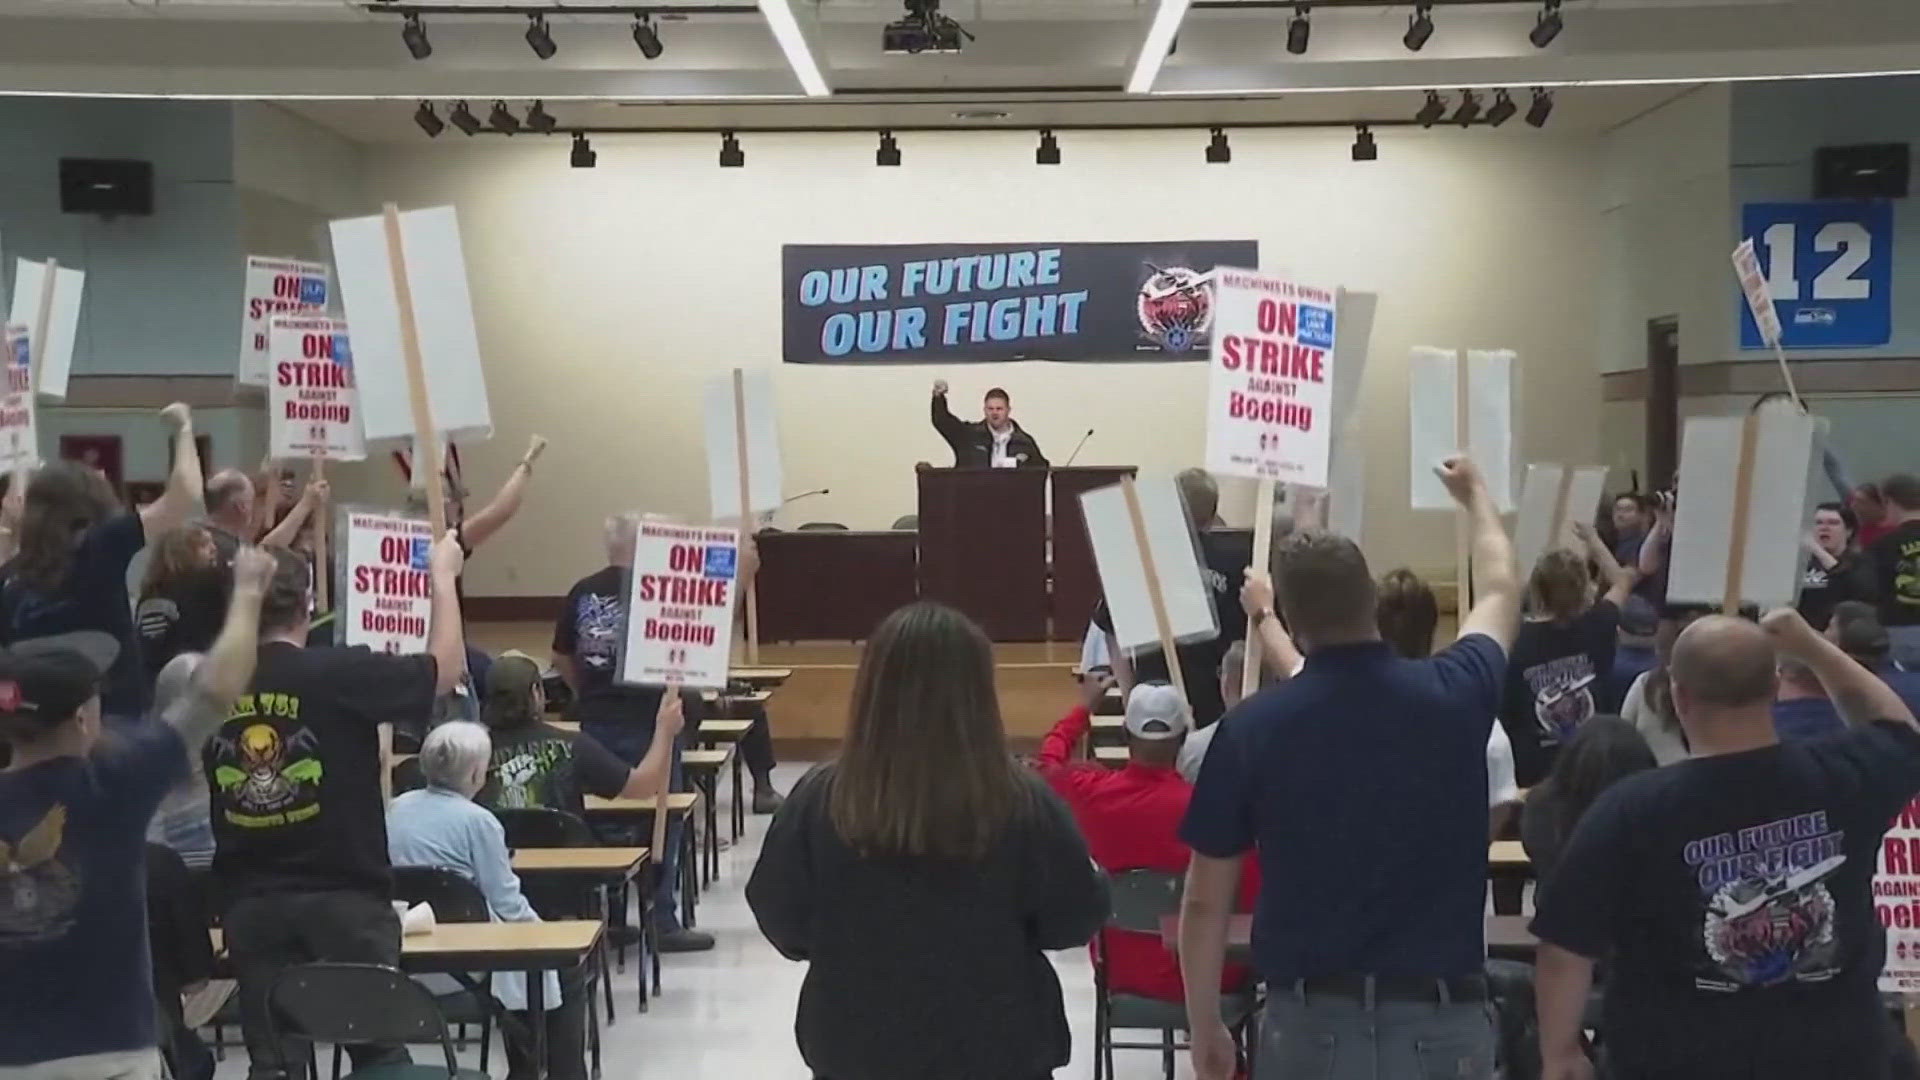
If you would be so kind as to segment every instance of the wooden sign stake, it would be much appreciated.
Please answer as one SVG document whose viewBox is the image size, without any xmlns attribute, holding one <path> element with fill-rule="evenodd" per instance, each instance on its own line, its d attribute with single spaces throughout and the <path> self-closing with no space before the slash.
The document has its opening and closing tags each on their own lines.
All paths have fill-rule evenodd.
<svg viewBox="0 0 1920 1080">
<path fill-rule="evenodd" d="M 1753 460 L 1757 440 L 1759 416 L 1750 412 L 1743 420 L 1739 453 L 1736 469 L 1731 532 L 1722 614 L 1738 617 L 1744 589 L 1744 563 L 1748 537 L 1748 522 L 1751 500 L 1754 464 Z"/>
<path fill-rule="evenodd" d="M 732 375 L 735 433 L 739 480 L 739 543 L 742 554 L 751 538 L 750 475 L 748 452 L 748 436 L 744 395 L 744 371 L 735 367 Z M 745 607 L 746 659 L 750 665 L 759 663 L 759 636 L 757 602 L 757 572 L 747 583 L 743 599 Z"/>
<path fill-rule="evenodd" d="M 1163 595 L 1133 477 L 1125 473 L 1120 481 L 1149 596 L 1158 634 L 1171 679 L 1190 715 L 1191 707 L 1179 658 L 1172 635 Z"/>
<path fill-rule="evenodd" d="M 327 502 L 323 499 L 311 509 L 309 522 L 313 532 L 314 592 L 317 610 L 324 613 L 331 610 L 328 584 L 329 580 L 328 547 L 331 520 Z M 316 483 L 325 481 L 324 458 L 314 457 L 311 463 L 311 480 Z"/>
<path fill-rule="evenodd" d="M 671 786 L 671 768 L 663 772 L 662 779 L 656 793 L 649 856 L 660 875 L 666 874 L 666 831 L 669 812 L 668 805 Z M 679 693 L 679 685 L 670 682 L 662 691 L 663 695 Z"/>
<path fill-rule="evenodd" d="M 1455 507 L 1456 556 L 1456 621 L 1464 619 L 1472 607 L 1471 562 L 1472 529 L 1468 511 L 1462 507 Z M 1469 358 L 1461 355 L 1456 362 L 1456 398 L 1455 402 L 1456 440 L 1460 455 L 1469 455 L 1471 446 L 1470 429 Z"/>
<path fill-rule="evenodd" d="M 1572 482 L 1576 470 L 1571 466 L 1563 466 L 1558 486 L 1550 525 L 1548 550 L 1558 550 L 1566 545 L 1569 525 L 1568 514 Z M 1521 568 L 1523 573 L 1531 573 L 1532 568 Z"/>
<path fill-rule="evenodd" d="M 1273 510 L 1275 498 L 1275 483 L 1262 477 L 1257 483 L 1252 559 L 1250 568 L 1264 572 L 1270 572 Z M 1247 621 L 1241 693 L 1243 698 L 1253 695 L 1260 685 L 1264 656 L 1254 619 L 1250 615 Z"/>
</svg>

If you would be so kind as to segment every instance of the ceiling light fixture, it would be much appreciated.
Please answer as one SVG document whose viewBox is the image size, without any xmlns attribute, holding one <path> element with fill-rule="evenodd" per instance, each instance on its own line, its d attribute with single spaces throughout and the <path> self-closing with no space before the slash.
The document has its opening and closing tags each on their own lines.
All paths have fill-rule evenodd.
<svg viewBox="0 0 1920 1080">
<path fill-rule="evenodd" d="M 1351 159 L 1356 162 L 1368 162 L 1378 160 L 1378 150 L 1375 138 L 1368 126 L 1363 124 L 1357 126 L 1355 140 L 1351 149 Z"/>
<path fill-rule="evenodd" d="M 876 166 L 887 167 L 898 167 L 901 162 L 901 155 L 897 142 L 890 131 L 880 131 L 879 136 L 879 144 L 875 158 Z"/>
<path fill-rule="evenodd" d="M 1210 141 L 1205 153 L 1205 159 L 1207 163 L 1222 164 L 1231 162 L 1231 150 L 1226 134 L 1222 128 L 1216 127 L 1210 129 Z"/>
<path fill-rule="evenodd" d="M 1416 113 L 1414 118 L 1422 127 L 1430 128 L 1446 116 L 1447 109 L 1445 101 L 1437 91 L 1429 90 L 1424 104 Z"/>
<path fill-rule="evenodd" d="M 656 59 L 661 56 L 664 50 L 663 44 L 649 14 L 643 12 L 636 15 L 636 19 L 632 27 L 632 37 L 641 54 L 648 60 Z"/>
<path fill-rule="evenodd" d="M 1497 127 L 1505 123 L 1517 113 L 1517 107 L 1506 89 L 1498 89 L 1496 93 L 1496 99 L 1493 105 L 1488 108 L 1485 117 L 1486 122 L 1492 126 Z"/>
<path fill-rule="evenodd" d="M 1150 91 L 1172 47 L 1179 28 L 1189 6 L 1190 0 L 1159 0 L 1153 19 L 1126 87 L 1129 94 L 1142 94 Z"/>
<path fill-rule="evenodd" d="M 542 60 L 551 59 L 557 51 L 557 46 L 547 27 L 544 14 L 528 14 L 528 26 L 524 34 L 525 40 L 536 56 Z"/>
<path fill-rule="evenodd" d="M 1529 39 L 1534 47 L 1543 49 L 1549 46 L 1561 32 L 1564 24 L 1560 12 L 1561 0 L 1544 0 L 1543 9 L 1535 26 L 1529 34 Z"/>
<path fill-rule="evenodd" d="M 1533 89 L 1533 100 L 1524 118 L 1526 124 L 1539 129 L 1545 125 L 1554 107 L 1553 94 L 1545 89 L 1537 87 Z"/>
<path fill-rule="evenodd" d="M 597 163 L 597 152 L 593 149 L 584 133 L 574 133 L 570 154 L 570 165 L 574 168 L 594 168 Z"/>
<path fill-rule="evenodd" d="M 425 101 L 421 101 L 413 116 L 414 121 L 429 138 L 436 137 L 444 130 L 446 125 L 436 114 L 431 104 Z"/>
<path fill-rule="evenodd" d="M 449 112 L 447 121 L 467 135 L 472 136 L 482 129 L 483 124 L 471 113 L 468 105 L 464 100 L 455 104 Z"/>
<path fill-rule="evenodd" d="M 1479 97 L 1471 90 L 1463 90 L 1460 103 L 1450 121 L 1462 127 L 1471 126 L 1480 116 L 1482 107 Z"/>
<path fill-rule="evenodd" d="M 1289 22 L 1286 43 L 1287 52 L 1294 55 L 1302 55 L 1307 52 L 1310 44 L 1311 26 L 1308 16 L 1309 12 L 1309 5 L 1299 2 L 1295 7 L 1295 15 Z"/>
<path fill-rule="evenodd" d="M 489 114 L 489 122 L 494 130 L 503 134 L 510 135 L 517 133 L 521 127 L 520 121 L 510 110 L 504 100 L 496 100 Z"/>
<path fill-rule="evenodd" d="M 416 60 L 424 60 L 432 54 L 433 49 L 425 31 L 421 18 L 418 13 L 410 13 L 405 16 L 401 33 L 403 41 L 411 56 Z"/>
<path fill-rule="evenodd" d="M 722 144 L 719 153 L 719 166 L 725 168 L 739 168 L 744 166 L 744 153 L 734 133 L 729 131 L 722 133 Z"/>
<path fill-rule="evenodd" d="M 810 97 L 825 97 L 830 95 L 830 90 L 807 44 L 787 0 L 758 0 L 759 8 L 804 93 Z"/>
<path fill-rule="evenodd" d="M 1035 153 L 1035 160 L 1037 165 L 1059 165 L 1061 161 L 1060 149 L 1054 133 L 1049 129 L 1043 129 L 1039 135 L 1039 143 Z"/>
<path fill-rule="evenodd" d="M 1410 51 L 1418 52 L 1426 45 L 1434 31 L 1434 25 L 1431 15 L 1433 5 L 1430 0 L 1425 0 L 1415 5 L 1415 12 L 1403 37 L 1403 44 Z"/>
<path fill-rule="evenodd" d="M 532 131 L 542 134 L 550 134 L 557 128 L 557 120 L 544 109 L 544 102 L 536 100 L 530 108 L 525 119 L 525 126 Z"/>
</svg>

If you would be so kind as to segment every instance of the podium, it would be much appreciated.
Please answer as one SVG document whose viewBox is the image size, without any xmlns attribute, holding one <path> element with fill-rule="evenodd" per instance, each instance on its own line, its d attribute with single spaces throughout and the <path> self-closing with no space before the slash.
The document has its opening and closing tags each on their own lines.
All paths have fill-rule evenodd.
<svg viewBox="0 0 1920 1080">
<path fill-rule="evenodd" d="M 948 603 L 977 622 L 993 642 L 1045 641 L 1049 615 L 1046 502 L 1048 470 L 1039 469 L 923 469 L 918 471 L 919 532 L 918 577 L 920 598 Z"/>
<path fill-rule="evenodd" d="M 1084 637 L 1092 613 L 1103 592 L 1081 509 L 1080 496 L 1085 492 L 1119 483 L 1123 477 L 1138 473 L 1135 466 L 1054 468 L 1051 473 L 1052 522 L 1052 581 L 1051 608 L 1054 639 L 1079 643 Z"/>
</svg>

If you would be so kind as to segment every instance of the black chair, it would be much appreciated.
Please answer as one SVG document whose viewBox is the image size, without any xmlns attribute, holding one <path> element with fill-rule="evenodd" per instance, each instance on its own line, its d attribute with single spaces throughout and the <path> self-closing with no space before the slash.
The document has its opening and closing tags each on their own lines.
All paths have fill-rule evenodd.
<svg viewBox="0 0 1920 1080">
<path fill-rule="evenodd" d="M 508 848 L 561 848 L 598 846 L 592 831 L 582 818 L 561 810 L 545 807 L 494 808 L 495 815 L 503 824 Z"/>
<path fill-rule="evenodd" d="M 907 514 L 896 519 L 891 528 L 896 531 L 917 531 L 919 523 L 919 518 L 917 514 Z"/>
<path fill-rule="evenodd" d="M 1108 977 L 1106 949 L 1095 954 L 1095 1080 L 1111 1080 L 1115 1076 L 1113 1058 L 1114 1049 L 1160 1049 L 1166 1080 L 1174 1080 L 1176 1052 L 1187 1047 L 1176 1040 L 1176 1032 L 1189 1030 L 1184 1004 L 1112 991 Z M 1182 876 L 1157 870 L 1130 870 L 1111 875 L 1111 912 L 1106 929 L 1159 936 L 1162 917 L 1179 911 L 1184 884 Z M 1231 1030 L 1245 1057 L 1257 1002 L 1252 990 L 1221 994 L 1222 1019 Z M 1115 1041 L 1114 1028 L 1159 1030 L 1162 1039 L 1156 1043 L 1124 1043 Z"/>
<path fill-rule="evenodd" d="M 398 1063 L 354 1071 L 348 1080 L 488 1080 L 487 1072 L 459 1068 L 447 1023 L 434 996 L 397 969 L 381 965 L 332 963 L 295 965 L 282 972 L 269 990 L 269 1014 L 275 1034 L 315 1042 L 342 1044 L 383 1043 L 438 1043 L 443 1053 L 443 1064 Z"/>
<path fill-rule="evenodd" d="M 843 523 L 831 522 L 808 522 L 799 526 L 797 531 L 849 531 L 849 527 Z"/>
<path fill-rule="evenodd" d="M 393 870 L 394 898 L 412 905 L 426 903 L 432 908 L 436 922 L 455 923 L 490 922 L 491 913 L 485 898 L 475 883 L 457 870 L 434 866 L 394 866 Z M 433 997 L 445 1020 L 459 1026 L 463 1042 L 467 1025 L 479 1025 L 480 1065 L 483 1072 L 487 1067 L 490 1054 L 493 1014 L 491 1002 L 468 989 Z M 483 987 L 489 985 L 486 976 L 477 976 L 477 982 Z M 338 1072 L 338 1055 L 336 1050 L 336 1076 Z"/>
<path fill-rule="evenodd" d="M 583 819 L 571 813 L 548 807 L 494 808 L 495 815 L 502 823 L 509 849 L 599 847 L 597 838 Z M 589 905 L 582 907 L 580 888 L 563 881 L 546 882 L 522 880 L 522 891 L 543 919 L 607 918 L 608 902 L 603 889 L 593 889 Z M 596 994 L 599 981 L 605 981 L 610 988 L 611 971 L 603 936 L 595 978 L 588 981 L 589 996 Z M 607 1023 L 615 1022 L 611 991 L 607 995 Z M 646 998 L 646 987 L 643 979 L 640 992 L 642 1003 Z M 648 946 L 642 941 L 642 960 Z M 589 1014 L 597 1017 L 596 1009 L 590 1006 Z M 624 907 L 623 890 L 619 896 Z"/>
</svg>

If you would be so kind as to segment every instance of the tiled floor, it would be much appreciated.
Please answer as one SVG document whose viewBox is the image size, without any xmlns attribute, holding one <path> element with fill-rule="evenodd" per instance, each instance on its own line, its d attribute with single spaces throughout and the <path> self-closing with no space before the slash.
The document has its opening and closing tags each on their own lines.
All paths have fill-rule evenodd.
<svg viewBox="0 0 1920 1080">
<path fill-rule="evenodd" d="M 606 1080 L 805 1080 L 810 1076 L 793 1044 L 792 1021 L 804 967 L 782 959 L 758 933 L 742 893 L 769 818 L 749 818 L 748 832 L 740 844 L 721 854 L 721 878 L 702 897 L 698 911 L 701 928 L 715 933 L 719 946 L 710 953 L 666 957 L 663 994 L 645 1015 L 635 1013 L 636 989 L 631 968 L 614 976 L 617 1022 L 603 1031 L 603 1075 Z M 1085 949 L 1055 955 L 1072 1027 L 1074 1061 L 1056 1074 L 1056 1080 L 1088 1080 L 1092 1075 L 1092 974 Z M 1157 1052 L 1123 1051 L 1116 1053 L 1117 1080 L 1152 1080 L 1162 1075 Z M 222 1065 L 217 1080 L 244 1080 L 244 1055 L 236 1051 Z M 805 771 L 805 766 L 782 766 L 775 775 L 783 790 Z M 1182 1053 L 1178 1076 L 1184 1080 L 1192 1076 Z M 505 1073 L 498 1051 L 493 1056 L 494 1073 Z"/>
</svg>

